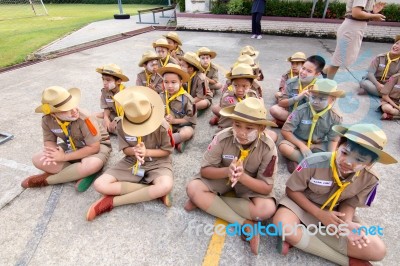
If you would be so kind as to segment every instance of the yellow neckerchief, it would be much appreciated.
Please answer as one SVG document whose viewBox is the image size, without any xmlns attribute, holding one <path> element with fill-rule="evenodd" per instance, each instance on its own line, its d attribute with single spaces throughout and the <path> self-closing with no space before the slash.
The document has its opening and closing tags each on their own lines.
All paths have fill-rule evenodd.
<svg viewBox="0 0 400 266">
<path fill-rule="evenodd" d="M 293 72 L 291 68 L 290 71 L 290 78 L 293 78 Z"/>
<path fill-rule="evenodd" d="M 134 169 L 133 174 L 136 175 L 138 173 L 139 165 L 140 164 L 138 160 L 136 158 L 136 161 L 133 167 L 134 167 Z M 137 137 L 137 144 L 141 143 L 142 141 L 142 137 Z"/>
<path fill-rule="evenodd" d="M 389 52 L 386 55 L 387 59 L 387 63 L 381 78 L 380 80 L 383 81 L 385 81 L 387 75 L 389 71 L 390 65 L 391 63 L 399 60 L 400 58 L 400 56 L 394 59 L 390 59 Z"/>
<path fill-rule="evenodd" d="M 168 116 L 170 113 L 170 105 L 169 107 L 170 102 L 171 102 L 181 95 L 185 94 L 186 92 L 182 86 L 181 86 L 178 92 L 173 95 L 170 97 L 168 97 L 168 92 L 169 91 L 165 90 L 166 109 L 166 112 Z"/>
<path fill-rule="evenodd" d="M 232 91 L 233 93 L 233 89 L 232 85 L 229 85 L 227 89 L 228 91 Z"/>
<path fill-rule="evenodd" d="M 122 117 L 123 115 L 123 110 L 121 106 L 115 101 L 114 97 L 112 97 L 114 100 L 114 104 L 116 112 L 118 117 Z M 117 92 L 120 92 L 125 89 L 125 86 L 122 84 L 119 85 L 119 91 Z"/>
<path fill-rule="evenodd" d="M 342 184 L 339 177 L 337 169 L 335 160 L 336 158 L 336 151 L 332 152 L 332 156 L 330 162 L 330 167 L 332 170 L 333 177 L 335 182 L 339 187 L 339 189 L 333 194 L 330 197 L 322 206 L 321 209 L 323 209 L 332 201 L 329 211 L 332 211 L 336 204 L 341 194 L 345 189 L 351 182 L 346 182 Z M 360 172 L 358 172 L 360 171 L 356 172 L 355 176 L 358 176 Z"/>
<path fill-rule="evenodd" d="M 70 144 L 73 151 L 76 151 L 76 148 L 72 138 L 69 134 L 68 127 L 70 124 L 70 122 L 69 121 L 63 122 L 61 122 L 58 118 L 54 116 L 55 119 L 58 124 L 61 128 L 64 134 L 68 139 Z"/>
<path fill-rule="evenodd" d="M 146 85 L 147 87 L 150 86 L 151 81 L 152 73 L 148 74 L 147 70 L 145 70 L 146 81 Z"/>
<path fill-rule="evenodd" d="M 239 102 L 243 101 L 242 100 L 246 98 L 246 94 L 243 98 L 243 99 L 238 97 L 236 97 L 238 96 L 234 93 L 234 95 L 238 101 Z M 227 89 L 229 91 L 234 92 L 234 91 L 232 85 L 229 85 Z"/>
<path fill-rule="evenodd" d="M 188 94 L 191 94 L 191 87 L 192 83 L 191 85 L 193 77 L 197 74 L 197 71 L 195 71 L 195 73 L 194 71 L 192 75 L 191 75 L 189 80 L 187 84 L 188 84 L 187 89 L 188 87 Z"/>
<path fill-rule="evenodd" d="M 307 145 L 308 148 L 310 148 L 312 140 L 313 132 L 315 128 L 317 122 L 319 118 L 332 108 L 332 105 L 330 104 L 324 109 L 321 112 L 317 113 L 312 106 L 312 105 L 309 101 L 309 104 L 311 111 L 313 115 L 311 128 L 309 134 Z"/>
<path fill-rule="evenodd" d="M 299 77 L 298 79 L 298 83 L 299 85 L 298 94 L 302 93 L 303 91 L 308 89 L 311 86 L 315 84 L 316 80 L 316 78 L 313 79 L 310 84 L 309 84 L 305 87 L 303 88 Z M 295 102 L 294 105 L 293 110 L 297 108 L 298 104 L 298 102 Z"/>
<path fill-rule="evenodd" d="M 166 58 L 163 64 L 162 59 L 160 59 L 161 66 L 164 67 L 167 65 L 170 58 L 170 54 L 168 53 Z"/>
</svg>

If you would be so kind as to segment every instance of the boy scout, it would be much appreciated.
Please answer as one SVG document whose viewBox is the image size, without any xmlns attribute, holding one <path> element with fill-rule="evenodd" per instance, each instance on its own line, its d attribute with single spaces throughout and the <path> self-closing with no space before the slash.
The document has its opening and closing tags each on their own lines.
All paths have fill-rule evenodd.
<svg viewBox="0 0 400 266">
<path fill-rule="evenodd" d="M 315 152 L 326 151 L 333 151 L 338 143 L 338 138 L 331 127 L 342 122 L 342 117 L 332 108 L 337 97 L 345 97 L 345 92 L 341 90 L 337 90 L 337 84 L 334 80 L 322 79 L 316 82 L 309 90 L 310 96 L 309 102 L 298 107 L 289 117 L 282 128 L 281 132 L 284 139 L 279 146 L 279 150 L 283 156 L 289 159 L 288 164 L 288 170 L 291 173 L 300 161 Z"/>
<path fill-rule="evenodd" d="M 368 94 L 375 96 L 380 96 L 380 92 L 383 88 L 385 83 L 389 80 L 390 77 L 400 71 L 400 35 L 395 37 L 395 42 L 390 51 L 386 53 L 379 54 L 371 63 L 368 69 L 367 75 L 361 80 L 360 84 L 360 88 L 358 92 L 359 95 Z"/>
<path fill-rule="evenodd" d="M 387 120 L 400 119 L 400 72 L 391 77 L 380 92 L 381 92 L 382 96 L 381 103 L 381 109 L 383 113 L 381 119 L 383 120 Z"/>
<path fill-rule="evenodd" d="M 169 195 L 173 185 L 172 164 L 171 153 L 173 149 L 171 142 L 172 133 L 170 132 L 169 125 L 164 118 L 164 107 L 161 98 L 155 91 L 145 87 L 136 87 L 127 88 L 116 95 L 115 99 L 121 106 L 124 112 L 124 115 L 117 125 L 119 148 L 123 151 L 126 156 L 97 179 L 94 184 L 95 189 L 104 196 L 91 205 L 87 213 L 87 220 L 90 221 L 102 213 L 110 211 L 117 206 L 142 202 L 160 198 L 166 206 L 171 206 L 171 201 Z"/>
<path fill-rule="evenodd" d="M 379 261 L 383 259 L 386 253 L 386 247 L 382 240 L 376 235 L 366 235 L 364 231 L 359 230 L 361 224 L 355 214 L 357 208 L 370 207 L 376 195 L 379 178 L 371 169 L 374 163 L 392 164 L 398 162 L 392 156 L 383 151 L 387 138 L 384 132 L 374 124 L 356 124 L 347 128 L 339 125 L 334 126 L 333 130 L 341 137 L 338 147 L 332 152 L 313 154 L 302 161 L 286 183 L 286 195 L 279 203 L 280 207 L 273 218 L 274 224 L 282 226 L 286 237 L 284 243 L 281 238 L 278 243 L 278 248 L 283 254 L 287 253 L 289 244 L 304 251 L 329 260 L 339 265 L 372 265 L 367 261 Z M 309 234 L 306 228 L 310 225 L 319 228 L 316 234 Z M 342 229 L 347 227 L 348 233 L 344 235 Z M 306 227 L 297 227 L 302 223 Z M 332 230 L 326 231 L 327 226 Z"/>
<path fill-rule="evenodd" d="M 277 152 L 275 144 L 264 132 L 265 127 L 271 125 L 267 118 L 267 113 L 262 100 L 250 97 L 240 102 L 235 106 L 227 107 L 221 110 L 221 114 L 234 120 L 233 127 L 225 129 L 216 135 L 203 156 L 200 173 L 196 175 L 194 180 L 190 181 L 187 187 L 188 200 L 185 206 L 186 211 L 190 211 L 197 207 L 212 215 L 220 218 L 230 223 L 237 223 L 243 226 L 252 226 L 259 221 L 264 221 L 272 216 L 276 209 L 273 188 L 277 170 Z M 250 240 L 250 247 L 253 254 L 258 254 L 260 236 L 256 233 Z M 221 196 L 229 191 L 234 191 L 237 197 L 227 197 Z"/>
<path fill-rule="evenodd" d="M 104 126 L 109 133 L 116 134 L 116 126 L 120 115 L 117 107 L 115 103 L 113 98 L 115 94 L 124 89 L 126 87 L 121 83 L 129 81 L 128 77 L 124 75 L 120 67 L 114 64 L 110 64 L 97 68 L 96 67 L 96 72 L 102 74 L 103 88 L 101 91 L 100 106 L 104 111 L 96 115 L 98 118 L 102 118 Z"/>
<path fill-rule="evenodd" d="M 220 90 L 222 88 L 222 84 L 218 82 L 218 69 L 211 61 L 212 58 L 213 60 L 216 56 L 216 52 L 210 50 L 209 48 L 205 47 L 201 47 L 197 52 L 198 57 L 199 55 L 201 65 L 205 72 L 204 72 L 208 81 L 210 89 L 215 97 L 216 92 Z"/>
<path fill-rule="evenodd" d="M 279 104 L 273 105 L 270 109 L 270 113 L 275 119 L 278 126 L 282 126 L 292 111 L 302 104 L 307 102 L 307 98 L 309 94 L 308 89 L 316 82 L 317 78 L 320 74 L 325 65 L 325 61 L 322 57 L 317 55 L 313 55 L 308 58 L 304 63 L 299 73 L 299 76 L 288 80 L 285 87 L 283 91 L 282 100 L 277 103 Z"/>
<path fill-rule="evenodd" d="M 259 55 L 259 51 L 255 50 L 254 47 L 247 45 L 242 48 L 240 52 L 240 55 L 247 55 L 251 56 L 254 61 L 255 62 Z M 258 67 L 255 71 L 256 71 L 257 80 L 262 81 L 264 80 L 264 76 L 262 72 L 261 68 Z"/>
<path fill-rule="evenodd" d="M 177 60 L 178 60 L 178 56 L 183 56 L 184 54 L 183 50 L 181 48 L 182 42 L 179 37 L 179 35 L 175 32 L 168 32 L 168 34 L 162 36 L 166 38 L 166 39 L 170 45 L 171 47 L 170 52 L 171 56 Z"/>
<path fill-rule="evenodd" d="M 166 108 L 166 113 L 165 120 L 172 125 L 173 137 L 176 149 L 181 153 L 184 151 L 186 142 L 193 137 L 197 118 L 196 110 L 194 100 L 191 95 L 186 92 L 182 86 L 185 83 L 189 80 L 189 74 L 183 71 L 178 65 L 173 64 L 169 64 L 165 67 L 161 68 L 158 72 L 162 77 L 165 90 L 164 92 L 160 94 Z"/>
<path fill-rule="evenodd" d="M 208 81 L 204 73 L 201 73 L 205 70 L 201 66 L 199 57 L 195 53 L 191 52 L 186 52 L 183 57 L 179 57 L 181 64 L 181 69 L 189 74 L 189 80 L 184 86 L 186 90 L 194 99 L 198 115 L 201 115 L 205 109 L 211 105 L 213 94 L 209 88 Z"/>
<path fill-rule="evenodd" d="M 44 150 L 34 155 L 32 161 L 36 168 L 45 171 L 42 174 L 31 176 L 22 181 L 21 186 L 27 188 L 38 187 L 57 184 L 78 180 L 75 187 L 77 191 L 83 192 L 90 186 L 96 176 L 95 174 L 102 169 L 108 158 L 111 150 L 111 145 L 107 131 L 100 125 L 94 117 L 89 117 L 82 113 L 78 108 L 81 94 L 79 88 L 72 88 L 68 90 L 57 86 L 53 86 L 45 89 L 42 94 L 42 105 L 36 108 L 35 113 L 43 113 L 42 122 Z M 61 144 L 57 144 L 57 138 L 59 138 L 64 142 Z"/>
<path fill-rule="evenodd" d="M 179 65 L 179 61 L 170 55 L 170 51 L 172 48 L 172 47 L 168 42 L 166 39 L 161 38 L 152 44 L 155 51 L 160 57 L 159 62 L 159 67 L 163 67 L 167 65 L 169 63 L 173 63 Z"/>
<path fill-rule="evenodd" d="M 143 54 L 139 63 L 139 67 L 144 67 L 144 70 L 137 74 L 137 78 L 136 83 L 137 86 L 143 86 L 148 87 L 154 90 L 158 93 L 161 93 L 163 90 L 162 84 L 162 80 L 161 76 L 157 72 L 159 67 L 159 63 L 158 61 L 160 58 L 155 52 L 151 51 L 147 51 Z"/>
<path fill-rule="evenodd" d="M 290 71 L 289 69 L 281 78 L 278 92 L 275 95 L 276 100 L 279 101 L 282 97 L 283 93 L 282 92 L 285 86 L 287 80 L 297 77 L 302 66 L 306 60 L 306 55 L 302 52 L 297 52 L 287 59 L 288 63 L 289 61 L 291 65 Z"/>
</svg>

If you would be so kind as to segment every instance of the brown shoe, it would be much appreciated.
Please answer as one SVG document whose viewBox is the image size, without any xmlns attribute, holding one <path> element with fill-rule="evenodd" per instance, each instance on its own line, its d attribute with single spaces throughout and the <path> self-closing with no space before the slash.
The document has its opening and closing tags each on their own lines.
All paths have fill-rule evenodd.
<svg viewBox="0 0 400 266">
<path fill-rule="evenodd" d="M 86 217 L 88 221 L 92 221 L 95 217 L 105 212 L 108 212 L 112 210 L 113 208 L 113 200 L 114 196 L 104 196 L 91 205 L 87 213 L 87 215 Z"/>
<path fill-rule="evenodd" d="M 247 236 L 246 236 L 242 234 L 242 240 L 247 241 L 249 242 L 251 251 L 254 255 L 258 255 L 259 252 L 260 236 L 258 233 L 255 233 L 255 222 L 250 220 L 245 220 L 245 221 L 242 226 L 249 225 L 254 229 L 251 229 L 247 227 L 245 228 L 245 232 L 249 233 L 253 233 L 253 234 L 250 240 L 246 240 Z"/>
<path fill-rule="evenodd" d="M 289 173 L 293 173 L 296 168 L 297 168 L 298 164 L 297 162 L 288 160 L 287 163 L 287 171 L 288 169 Z"/>
<path fill-rule="evenodd" d="M 393 120 L 393 115 L 387 113 L 383 113 L 381 117 L 381 120 Z"/>
<path fill-rule="evenodd" d="M 355 258 L 349 257 L 349 266 L 372 266 L 372 264 L 368 261 L 363 260 Z"/>
<path fill-rule="evenodd" d="M 277 120 L 279 119 L 274 119 L 273 122 L 279 127 L 277 128 L 282 128 L 285 123 L 285 121 Z"/>
<path fill-rule="evenodd" d="M 36 175 L 31 176 L 27 178 L 21 182 L 21 186 L 24 188 L 40 187 L 47 186 L 48 184 L 46 180 L 50 175 L 49 173 L 44 172 L 44 173 Z"/>
</svg>

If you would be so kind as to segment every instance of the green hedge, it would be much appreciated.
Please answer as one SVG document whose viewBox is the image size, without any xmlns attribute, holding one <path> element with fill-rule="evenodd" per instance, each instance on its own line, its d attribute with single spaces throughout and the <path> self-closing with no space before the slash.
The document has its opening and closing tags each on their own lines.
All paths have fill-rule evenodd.
<svg viewBox="0 0 400 266">
<path fill-rule="evenodd" d="M 277 0 L 266 0 L 266 6 L 265 15 L 268 16 L 291 17 L 302 17 L 306 18 L 310 17 L 312 6 L 312 2 L 299 0 L 295 1 Z M 212 3 L 211 13 L 216 14 L 248 15 L 251 13 L 252 1 L 250 0 L 214 0 Z M 340 19 L 344 18 L 346 3 L 342 3 L 337 1 L 332 1 L 329 5 L 326 15 L 326 18 L 330 18 L 334 19 L 338 18 Z M 388 4 L 382 12 L 386 17 L 386 21 L 400 22 L 400 4 Z M 313 17 L 316 18 L 322 18 L 324 7 L 324 1 L 319 0 L 316 5 Z"/>
<path fill-rule="evenodd" d="M 43 2 L 46 4 L 50 3 L 57 4 L 67 3 L 82 4 L 117 4 L 119 0 L 44 0 Z M 158 5 L 168 5 L 168 0 L 122 0 L 122 4 L 139 4 Z"/>
</svg>

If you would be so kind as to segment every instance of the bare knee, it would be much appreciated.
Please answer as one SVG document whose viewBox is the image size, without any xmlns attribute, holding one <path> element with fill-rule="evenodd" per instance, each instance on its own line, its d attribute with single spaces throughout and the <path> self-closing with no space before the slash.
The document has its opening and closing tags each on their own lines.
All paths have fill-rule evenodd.
<svg viewBox="0 0 400 266">
<path fill-rule="evenodd" d="M 110 184 L 104 177 L 104 175 L 102 175 L 96 179 L 93 184 L 94 189 L 100 193 L 104 194 L 108 194 L 104 192 L 108 191 L 107 190 L 107 186 L 108 188 Z"/>
<path fill-rule="evenodd" d="M 384 243 L 379 237 L 376 237 L 373 250 L 375 251 L 367 254 L 369 254 L 373 257 L 368 260 L 375 261 L 379 261 L 383 260 L 386 255 L 387 251 L 386 245 Z"/>
<path fill-rule="evenodd" d="M 270 200 L 266 201 L 261 204 L 258 204 L 254 210 L 253 211 L 253 218 L 256 220 L 262 220 L 260 221 L 266 220 L 273 216 L 273 215 L 276 211 L 276 207 L 274 202 L 271 198 Z"/>
</svg>

